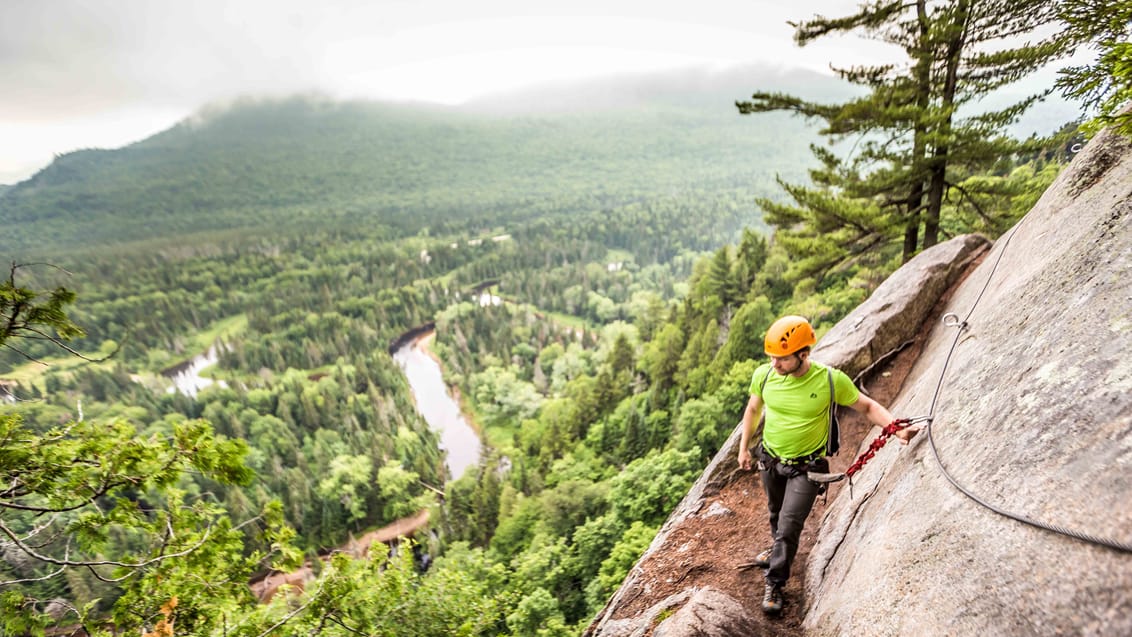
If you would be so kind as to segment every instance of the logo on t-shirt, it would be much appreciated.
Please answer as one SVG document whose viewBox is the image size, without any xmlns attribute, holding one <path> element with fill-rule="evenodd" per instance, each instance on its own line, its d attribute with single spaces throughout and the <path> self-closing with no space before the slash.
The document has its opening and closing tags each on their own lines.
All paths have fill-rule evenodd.
<svg viewBox="0 0 1132 637">
<path fill-rule="evenodd" d="M 817 398 L 817 394 L 815 393 L 811 393 L 810 396 L 810 398 Z"/>
</svg>

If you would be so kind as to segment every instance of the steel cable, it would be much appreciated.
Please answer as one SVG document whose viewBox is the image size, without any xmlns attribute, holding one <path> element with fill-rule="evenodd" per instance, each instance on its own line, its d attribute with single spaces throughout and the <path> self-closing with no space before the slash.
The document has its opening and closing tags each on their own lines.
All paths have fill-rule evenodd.
<svg viewBox="0 0 1132 637">
<path fill-rule="evenodd" d="M 926 427 L 929 444 L 940 470 L 953 487 L 978 504 L 1000 515 L 1034 527 L 1090 543 L 1126 553 L 1132 553 L 1132 543 L 1102 537 L 1034 519 L 1024 515 L 1008 511 L 986 501 L 958 482 L 943 463 L 933 435 L 935 410 L 944 382 L 947 370 L 960 339 L 968 324 L 968 320 L 974 312 L 993 278 L 1014 234 L 1021 225 L 1021 222 L 1014 227 L 1006 238 L 986 280 L 965 318 L 961 322 L 955 314 L 946 314 L 943 318 L 943 325 L 956 328 L 956 334 L 944 362 L 931 403 Z"/>
</svg>

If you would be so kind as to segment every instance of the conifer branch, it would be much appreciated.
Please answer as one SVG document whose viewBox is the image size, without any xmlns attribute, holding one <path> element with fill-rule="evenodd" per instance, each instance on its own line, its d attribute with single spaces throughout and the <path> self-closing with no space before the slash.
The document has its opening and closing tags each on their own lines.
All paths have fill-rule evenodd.
<svg viewBox="0 0 1132 637">
<path fill-rule="evenodd" d="M 984 210 L 972 193 L 962 186 L 948 181 L 946 184 L 948 188 L 952 188 L 958 191 L 962 196 L 974 209 L 977 214 L 985 221 L 993 227 L 995 222 Z"/>
<path fill-rule="evenodd" d="M 121 346 L 119 344 L 111 353 L 104 357 L 96 359 L 91 358 L 75 350 L 67 345 L 59 339 L 48 334 L 34 327 L 26 326 L 25 330 L 38 336 L 22 336 L 30 340 L 46 340 L 66 351 L 70 354 L 85 361 L 95 363 L 104 362 L 110 358 L 120 350 Z"/>
<path fill-rule="evenodd" d="M 11 344 L 10 342 L 4 341 L 0 345 L 15 352 L 30 362 L 36 363 L 45 366 L 49 365 L 45 362 L 40 360 L 27 353 Z"/>
</svg>

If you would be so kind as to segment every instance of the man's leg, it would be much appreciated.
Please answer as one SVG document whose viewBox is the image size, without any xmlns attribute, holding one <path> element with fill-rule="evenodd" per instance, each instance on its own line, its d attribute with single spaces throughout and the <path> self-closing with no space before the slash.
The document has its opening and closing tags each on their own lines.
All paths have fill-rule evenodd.
<svg viewBox="0 0 1132 637">
<path fill-rule="evenodd" d="M 779 514 L 783 504 L 787 486 L 787 479 L 776 471 L 778 465 L 772 461 L 760 458 L 759 466 L 761 482 L 766 496 L 772 541 L 776 540 Z"/>
<path fill-rule="evenodd" d="M 790 479 L 780 478 L 785 484 L 779 510 L 772 514 L 772 529 L 774 533 L 774 544 L 766 577 L 768 582 L 780 585 L 784 585 L 789 577 L 792 563 L 798 548 L 800 536 L 806 519 L 816 498 L 819 487 L 809 481 L 802 471 Z M 771 497 L 768 489 L 768 502 Z"/>
</svg>

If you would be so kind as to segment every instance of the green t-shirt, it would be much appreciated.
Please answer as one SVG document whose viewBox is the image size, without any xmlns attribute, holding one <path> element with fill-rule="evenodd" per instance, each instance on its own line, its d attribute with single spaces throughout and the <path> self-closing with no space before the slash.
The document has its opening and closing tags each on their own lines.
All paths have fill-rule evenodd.
<svg viewBox="0 0 1132 637">
<path fill-rule="evenodd" d="M 749 390 L 751 394 L 760 396 L 765 406 L 765 421 L 763 433 L 763 445 L 774 455 L 781 458 L 795 458 L 809 455 L 825 446 L 829 427 L 830 391 L 826 366 L 812 361 L 809 370 L 801 379 L 790 375 L 784 376 L 771 371 L 770 363 L 763 364 L 754 372 Z M 860 393 L 849 377 L 838 369 L 832 369 L 836 402 L 840 405 L 852 405 L 859 399 Z"/>
</svg>

